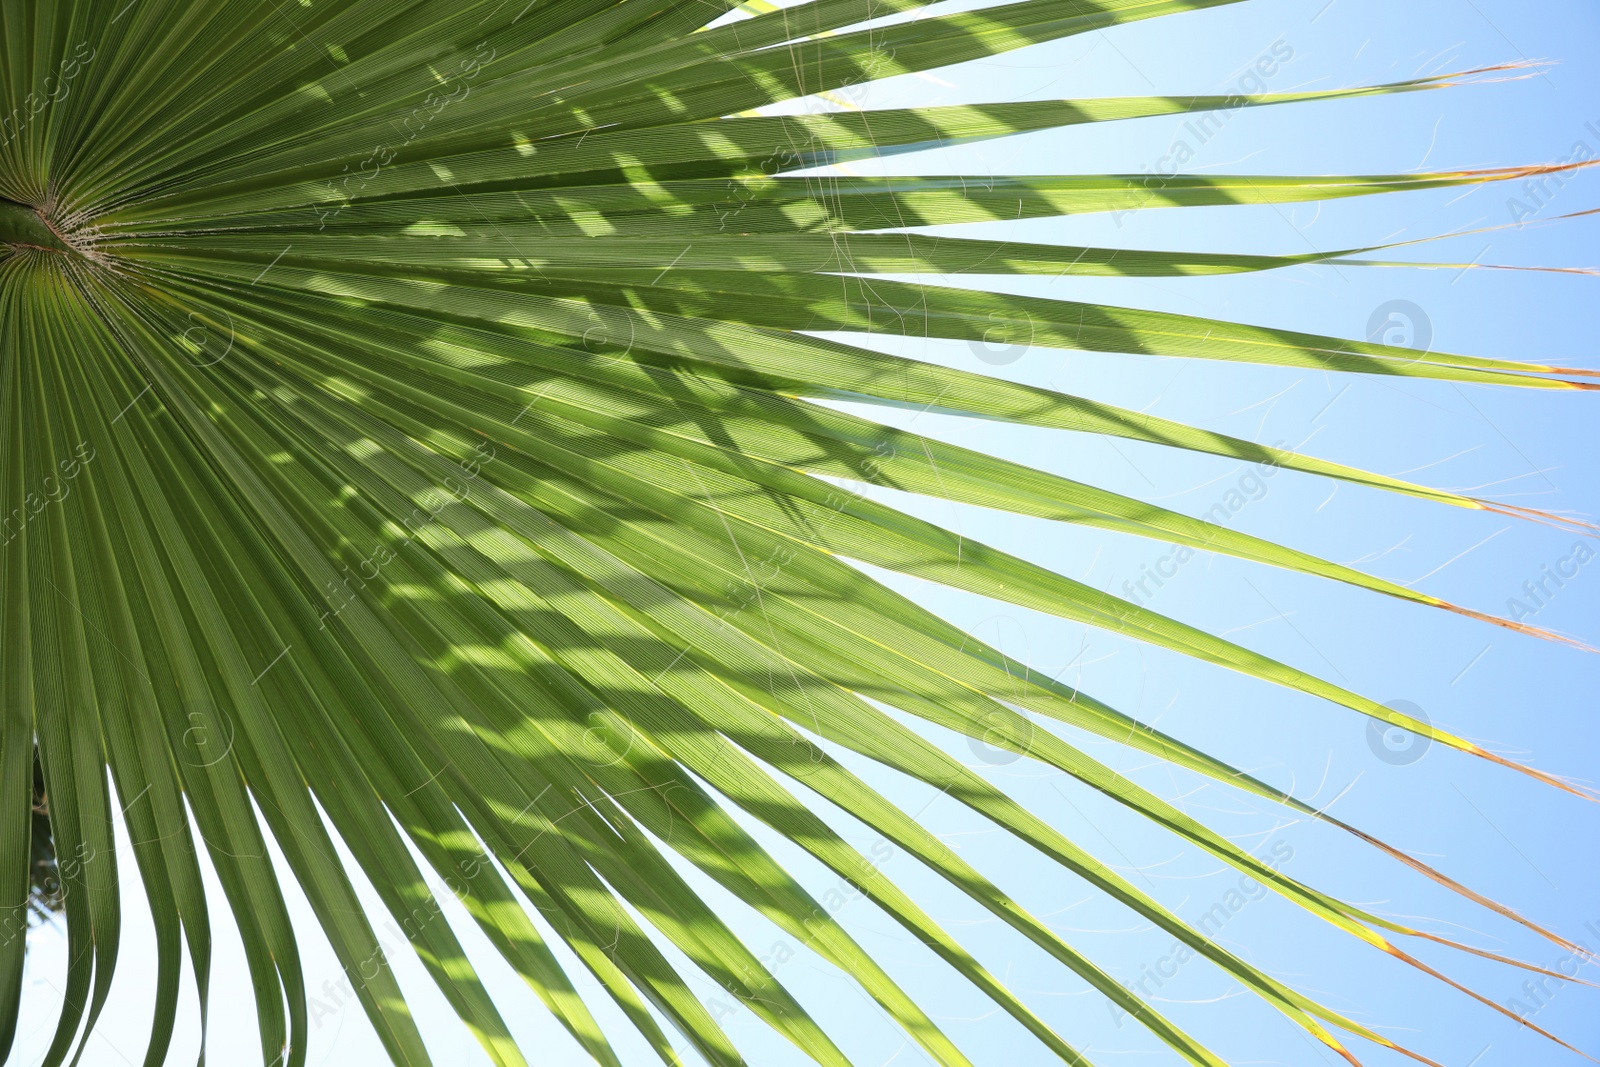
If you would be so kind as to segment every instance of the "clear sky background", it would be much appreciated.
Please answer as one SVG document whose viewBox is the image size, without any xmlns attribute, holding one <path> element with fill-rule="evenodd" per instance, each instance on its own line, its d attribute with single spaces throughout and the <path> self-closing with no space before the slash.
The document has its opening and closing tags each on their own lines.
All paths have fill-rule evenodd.
<svg viewBox="0 0 1600 1067">
<path fill-rule="evenodd" d="M 1521 81 L 1417 94 L 1237 113 L 1183 168 L 1197 173 L 1381 173 L 1521 164 L 1600 155 L 1600 12 L 1577 0 L 1530 5 L 1509 0 L 1261 0 L 1138 24 L 870 88 L 862 105 L 1229 92 L 1257 56 L 1288 47 L 1271 91 L 1341 87 L 1529 59 L 1553 63 Z M 1331 810 L 1566 936 L 1600 949 L 1600 808 L 1452 751 L 1390 748 L 1353 712 L 1046 616 L 889 576 L 887 580 L 1016 657 Z M 964 343 L 912 342 L 898 352 L 1049 386 L 1445 488 L 1593 518 L 1600 502 L 1596 395 L 1374 379 L 1196 361 L 1030 350 L 1004 366 L 985 363 Z M 1434 722 L 1493 749 L 1593 784 L 1600 775 L 1600 658 L 1426 609 L 1228 559 L 1197 556 L 1156 592 L 1149 605 L 1382 701 L 1408 700 Z M 1253 495 L 1230 524 L 1499 615 L 1514 597 L 1539 610 L 1531 621 L 1600 646 L 1600 558 L 1536 606 L 1522 589 L 1572 554 L 1577 538 L 1547 527 L 1332 484 L 1285 471 L 1258 483 L 1245 466 L 1131 443 L 907 413 L 897 423 L 1199 515 L 1238 487 Z M 1407 300 L 1439 350 L 1595 368 L 1599 277 L 1486 270 L 1320 267 L 1210 279 L 1008 279 L 1015 291 L 1169 310 L 1361 338 L 1379 307 Z M 1600 206 L 1600 175 L 1582 174 L 1536 203 L 1522 188 L 1502 186 L 1282 207 L 1233 207 L 993 224 L 984 236 L 1134 247 L 1296 254 L 1510 223 L 1515 196 L 1540 220 Z M 1224 943 L 1302 990 L 1453 1067 L 1581 1063 L 1508 1019 L 1267 897 L 1243 906 L 1219 934 Z M 1157 767 L 1101 742 L 1072 738 L 1302 880 L 1365 906 L 1553 967 L 1563 952 L 1441 890 L 1349 838 Z M 862 770 L 1075 945 L 1129 983 L 1167 956 L 1172 941 L 949 800 Z M 945 735 L 954 752 L 1191 922 L 1224 898 L 1239 878 L 1044 768 Z M 1179 1062 L 1103 999 L 901 854 L 883 866 L 1066 1038 L 1103 1065 Z M 1153 168 L 1185 135 L 1179 118 L 1080 127 L 893 161 L 885 173 L 1107 173 Z M 1047 1052 L 862 900 L 835 912 L 980 1065 L 1051 1063 Z M 1164 1010 L 1234 1064 L 1322 1064 L 1336 1060 L 1207 964 L 1190 960 L 1153 992 Z M 1114 592 L 1172 551 L 1165 545 L 935 502 L 895 501 L 964 533 Z M 850 982 L 801 949 L 776 972 L 864 1067 L 927 1062 Z M 132 862 L 124 849 L 125 943 L 111 1003 L 81 1062 L 104 1067 L 141 1062 L 153 992 L 154 943 Z M 1534 1021 L 1592 1053 L 1600 1050 L 1600 992 L 1575 986 L 1530 996 L 1522 972 L 1423 946 L 1417 952 L 1497 1003 L 1537 1009 Z M 1451 239 L 1406 251 L 1419 260 L 1600 267 L 1600 216 Z M 386 1063 L 360 1008 L 321 989 L 340 969 L 288 875 L 312 996 L 311 1065 Z M 253 1063 L 256 1027 L 242 955 L 215 884 L 211 1063 Z M 455 923 L 524 1049 L 542 1065 L 583 1064 L 583 1055 L 467 923 Z M 49 1042 L 64 981 L 65 931 L 45 927 L 32 936 L 15 1064 L 35 1064 Z M 488 1062 L 404 948 L 394 963 L 442 1067 Z M 702 992 L 754 1064 L 801 1064 L 803 1056 L 702 981 Z M 630 1063 L 651 1055 L 576 963 L 569 969 Z M 189 978 L 171 1063 L 192 1062 L 199 1043 Z M 727 914 L 761 955 L 786 938 L 732 904 Z M 761 836 L 820 896 L 835 882 L 765 832 Z M 832 821 L 866 850 L 872 834 L 831 809 Z M 1357 1045 L 1367 1064 L 1401 1063 L 1400 1057 Z M 729 898 L 691 874 L 714 902 Z"/>
</svg>

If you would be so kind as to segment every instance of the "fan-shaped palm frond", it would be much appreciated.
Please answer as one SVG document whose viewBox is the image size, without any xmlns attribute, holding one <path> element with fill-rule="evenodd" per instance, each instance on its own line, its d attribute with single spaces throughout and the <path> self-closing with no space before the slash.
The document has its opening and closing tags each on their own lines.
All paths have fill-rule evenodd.
<svg viewBox="0 0 1600 1067">
<path fill-rule="evenodd" d="M 333 845 L 347 845 L 445 995 L 497 1064 L 525 1062 L 428 888 L 447 884 L 507 961 L 599 1063 L 617 1060 L 545 938 L 554 931 L 669 1063 L 665 1022 L 715 1065 L 741 1058 L 660 946 L 664 941 L 820 1063 L 845 1063 L 841 1050 L 684 877 L 687 863 L 844 971 L 939 1064 L 967 1064 L 964 1053 L 746 828 L 760 821 L 848 881 L 1068 1064 L 1089 1062 L 806 803 L 811 794 L 840 805 L 1050 955 L 1196 1065 L 1222 1062 L 828 753 L 847 749 L 955 798 L 1203 956 L 1345 1058 L 1350 1036 L 1394 1048 L 1389 1039 L 1242 960 L 904 724 L 917 717 L 1056 767 L 1392 957 L 1421 932 L 1299 883 L 1025 716 L 1066 723 L 1337 826 L 1330 816 L 1077 690 L 1018 666 L 850 565 L 864 562 L 1117 632 L 1336 703 L 1487 760 L 1501 757 L 1340 686 L 899 511 L 852 487 L 870 484 L 1215 551 L 1528 630 L 1242 532 L 863 418 L 830 401 L 906 407 L 1124 438 L 1258 462 L 1456 506 L 1523 512 L 1072 396 L 889 355 L 839 335 L 908 335 L 1197 358 L 1548 389 L 1587 388 L 1584 371 L 1398 348 L 1179 315 L 901 280 L 904 275 L 1185 275 L 1262 270 L 1371 252 L 1253 256 L 1067 247 L 930 235 L 926 226 L 1116 210 L 1307 201 L 1497 182 L 1531 170 L 1299 177 L 850 177 L 826 166 L 1086 122 L 1431 90 L 1460 78 L 1276 95 L 1071 100 L 778 114 L 768 105 L 1148 18 L 1192 13 L 1233 0 L 1037 0 L 942 14 L 915 0 L 810 0 L 788 9 L 654 0 L 274 3 L 270 0 L 5 0 L 0 161 L 0 716 L 0 900 L 27 900 L 44 809 L 62 880 L 70 964 L 51 1065 L 62 1063 L 105 1004 L 119 948 L 113 805 L 120 809 L 159 936 L 151 1064 L 163 1062 L 173 1029 L 185 944 L 204 1000 L 213 950 L 197 848 L 205 848 L 244 942 L 267 1062 L 304 1063 L 308 1022 L 300 955 L 265 838 L 279 846 L 395 1063 L 428 1062 L 401 995 Z M 16 1031 L 26 909 L 13 909 L 0 955 L 0 1049 Z M 1506 916 L 1511 913 L 1370 837 L 1394 857 Z"/>
</svg>

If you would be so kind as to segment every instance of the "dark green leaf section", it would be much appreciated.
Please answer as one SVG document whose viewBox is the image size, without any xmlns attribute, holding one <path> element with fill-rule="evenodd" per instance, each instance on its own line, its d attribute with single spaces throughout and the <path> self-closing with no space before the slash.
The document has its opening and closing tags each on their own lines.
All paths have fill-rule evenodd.
<svg viewBox="0 0 1600 1067">
<path fill-rule="evenodd" d="M 556 953 L 564 945 L 662 1061 L 744 1062 L 702 997 L 709 982 L 818 1063 L 845 1067 L 824 1004 L 802 1002 L 693 886 L 702 876 L 849 979 L 934 1063 L 966 1066 L 969 1055 L 757 837 L 775 831 L 875 905 L 952 975 L 1065 1064 L 1091 1063 L 1052 1002 L 1007 985 L 901 887 L 883 861 L 902 851 L 1062 967 L 1062 989 L 1105 998 L 1189 1065 L 1226 1061 L 836 758 L 843 749 L 961 804 L 1206 960 L 1332 1053 L 1355 1063 L 1354 1041 L 1397 1049 L 1371 1024 L 1249 964 L 928 739 L 927 724 L 1014 751 L 1095 790 L 1376 950 L 1448 980 L 1400 946 L 1402 937 L 1447 942 L 1288 877 L 1048 727 L 1053 720 L 1316 819 L 1328 818 L 1279 789 L 1002 655 L 862 573 L 866 563 L 1105 629 L 1337 704 L 1491 760 L 1478 746 L 1299 669 L 910 516 L 881 499 L 891 489 L 1217 552 L 1540 633 L 1219 524 L 851 414 L 837 400 L 938 411 L 1162 444 L 1475 509 L 1497 505 L 1070 396 L 875 352 L 883 334 L 1008 343 L 1561 390 L 1585 389 L 1590 371 L 1407 349 L 1142 309 L 998 294 L 966 286 L 977 275 L 1189 276 L 1287 268 L 1370 250 L 1254 255 L 1066 247 L 926 230 L 1081 213 L 1316 201 L 1516 180 L 1550 168 L 1355 176 L 847 176 L 832 165 L 1087 123 L 1388 95 L 1449 86 L 1456 76 L 1314 93 L 1053 100 L 874 111 L 764 113 L 773 104 L 1167 15 L 1188 16 L 1232 0 L 1035 0 L 951 13 L 914 0 L 816 0 L 711 25 L 735 5 L 635 0 L 395 2 L 2 0 L 0 163 L 0 1049 L 16 1036 L 29 911 L 47 888 L 67 927 L 67 976 L 47 1067 L 74 1062 L 105 1006 L 119 959 L 119 879 L 138 876 L 157 930 L 148 1067 L 168 1061 L 187 954 L 207 1025 L 212 951 L 207 866 L 244 945 L 265 1064 L 303 1067 L 312 1028 L 306 989 L 332 982 L 361 1005 L 393 1063 L 431 1062 L 386 953 L 412 951 L 493 1064 L 517 1067 L 549 1051 L 521 1049 L 446 916 L 457 905 L 588 1056 L 609 1067 L 620 1059 Z M 280 879 L 287 873 L 310 902 L 343 973 L 307 975 Z M 1331 818 L 1424 875 L 1565 946 L 1558 936 Z M 396 947 L 362 910 L 340 844 L 379 895 Z M 880 835 L 860 850 L 816 811 L 820 797 Z"/>
<path fill-rule="evenodd" d="M 8 246 L 10 251 L 20 248 L 38 249 L 65 253 L 71 250 L 45 222 L 39 213 L 32 207 L 0 197 L 0 244 Z"/>
</svg>

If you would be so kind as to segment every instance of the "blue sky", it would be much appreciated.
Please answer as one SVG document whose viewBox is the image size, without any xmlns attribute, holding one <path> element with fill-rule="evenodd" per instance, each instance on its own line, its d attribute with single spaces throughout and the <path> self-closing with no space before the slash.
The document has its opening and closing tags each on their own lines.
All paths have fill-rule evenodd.
<svg viewBox="0 0 1600 1067">
<path fill-rule="evenodd" d="M 1137 24 L 868 89 L 863 105 L 1229 91 L 1260 55 L 1279 58 L 1270 91 L 1341 87 L 1514 61 L 1551 61 L 1520 80 L 1425 93 L 1239 112 L 1183 166 L 1194 173 L 1383 173 L 1557 161 L 1600 152 L 1600 12 L 1572 0 L 1533 6 L 1502 0 L 1259 0 L 1234 7 Z M 1333 811 L 1560 933 L 1600 949 L 1598 807 L 1455 752 L 1391 748 L 1355 713 L 1023 609 L 879 575 L 1014 656 Z M 921 358 L 1012 377 L 1442 487 L 1592 518 L 1600 497 L 1594 396 L 1372 379 L 1216 363 L 1030 349 L 1008 364 L 985 362 L 965 343 L 926 342 L 897 349 Z M 1433 611 L 1232 560 L 1195 556 L 1152 594 L 1148 605 L 1383 701 L 1407 701 L 1439 725 L 1540 768 L 1594 782 L 1600 658 Z M 913 428 L 1195 514 L 1231 500 L 1229 524 L 1488 612 L 1537 607 L 1531 621 L 1600 646 L 1600 559 L 1578 565 L 1570 533 L 1451 508 L 1129 443 L 928 415 Z M 1395 311 L 1439 350 L 1594 367 L 1598 278 L 1550 273 L 1316 266 L 1259 275 L 1187 279 L 1008 279 L 1014 290 L 1353 336 Z M 1600 178 L 1585 174 L 1538 192 L 1508 185 L 1284 207 L 1237 207 L 993 224 L 985 236 L 1135 247 L 1290 253 L 1436 235 L 1531 219 L 1532 225 L 1405 249 L 1418 260 L 1600 267 L 1600 217 L 1540 222 L 1600 205 Z M 1158 966 L 1172 975 L 1146 985 L 1166 1012 L 1236 1064 L 1336 1062 L 1202 961 L 1172 964 L 1169 940 L 956 805 L 867 770 L 873 780 L 1076 945 L 1130 984 Z M 1221 940 L 1272 974 L 1453 1067 L 1579 1063 L 1508 1019 L 1269 898 L 1232 909 Z M 1305 881 L 1365 906 L 1552 967 L 1566 954 L 1426 882 L 1343 835 L 1175 775 L 1101 742 L 1084 746 Z M 1188 920 L 1231 898 L 1239 878 L 1040 767 L 944 736 L 960 756 Z M 1101 1064 L 1177 1063 L 1155 1040 L 902 855 L 883 866 L 1052 1025 Z M 883 164 L 885 172 L 1100 173 L 1153 169 L 1190 135 L 1181 119 L 1149 119 L 1033 135 Z M 1047 1052 L 857 899 L 835 913 L 980 1064 L 1046 1064 Z M 1075 578 L 1119 592 L 1149 567 L 1172 571 L 1169 546 L 933 502 L 894 502 Z M 775 929 L 730 907 L 733 920 L 854 1058 L 868 1067 L 923 1059 L 850 983 L 802 950 L 788 956 Z M 136 883 L 125 878 L 126 937 L 113 1001 L 82 1062 L 113 1067 L 142 1057 L 155 949 Z M 1425 947 L 1417 953 L 1498 1003 L 1537 1008 L 1535 1021 L 1590 1052 L 1600 1047 L 1594 990 L 1529 994 L 1521 972 Z M 314 1001 L 311 1064 L 384 1063 L 366 1019 L 318 988 L 340 970 L 294 889 Z M 213 1063 L 250 1063 L 256 1042 L 242 955 L 219 907 L 212 1026 Z M 583 1056 L 471 930 L 457 924 L 518 1037 L 547 1064 L 580 1064 Z M 34 1063 L 48 1043 L 62 984 L 64 935 L 46 928 L 33 937 L 16 1063 Z M 394 963 L 442 1066 L 487 1062 L 404 951 Z M 755 1064 L 803 1062 L 747 1011 L 714 1008 Z M 644 1063 L 649 1053 L 598 995 L 591 1001 L 626 1055 Z M 820 896 L 834 881 L 765 835 Z M 195 1052 L 193 999 L 187 994 L 173 1063 Z M 1524 587 L 1563 567 L 1576 573 L 1532 603 Z M 866 851 L 873 837 L 842 812 L 825 813 Z M 1373 1065 L 1402 1061 L 1366 1046 L 1356 1052 Z"/>
</svg>

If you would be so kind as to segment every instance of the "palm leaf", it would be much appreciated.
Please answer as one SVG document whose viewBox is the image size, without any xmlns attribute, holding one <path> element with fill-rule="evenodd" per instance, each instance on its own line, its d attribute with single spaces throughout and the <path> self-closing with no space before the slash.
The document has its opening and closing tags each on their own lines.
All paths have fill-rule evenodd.
<svg viewBox="0 0 1600 1067">
<path fill-rule="evenodd" d="M 390 1058 L 420 1065 L 429 1055 L 334 843 L 344 843 L 448 1001 L 496 1065 L 526 1062 L 434 896 L 442 884 L 590 1057 L 610 1066 L 618 1057 L 551 947 L 564 942 L 665 1062 L 678 1060 L 664 1023 L 712 1064 L 743 1062 L 665 945 L 819 1063 L 848 1063 L 831 1037 L 690 883 L 689 867 L 844 971 L 938 1064 L 967 1064 L 966 1053 L 751 833 L 758 821 L 846 880 L 1065 1063 L 1091 1063 L 813 809 L 810 794 L 853 814 L 1134 1017 L 1186 1063 L 1218 1067 L 1218 1056 L 1030 913 L 819 742 L 941 790 L 1195 951 L 1347 1061 L 1352 1037 L 1432 1062 L 1239 958 L 897 718 L 897 712 L 1015 751 L 1076 779 L 1365 943 L 1455 985 L 1399 945 L 1413 937 L 1528 966 L 1385 918 L 1289 877 L 1026 716 L 1056 720 L 1342 828 L 1489 910 L 1571 944 L 1368 834 L 981 643 L 852 566 L 866 563 L 1106 629 L 1329 701 L 1502 764 L 1478 745 L 1284 663 L 918 519 L 852 488 L 863 483 L 1209 550 L 1554 637 L 1214 523 L 848 413 L 839 400 L 1102 434 L 1261 463 L 1454 506 L 1547 517 L 1071 396 L 876 352 L 872 334 L 986 340 L 996 328 L 1031 345 L 1551 389 L 1594 389 L 1588 371 L 1408 349 L 1155 311 L 906 282 L 895 274 L 1203 276 L 1339 260 L 1387 247 L 1252 256 L 994 242 L 920 228 L 1092 212 L 1332 200 L 1521 179 L 1552 168 L 1329 176 L 848 176 L 815 168 L 1079 124 L 1443 89 L 1502 69 L 1311 93 L 1062 100 L 815 114 L 765 113 L 774 104 L 1146 19 L 1194 13 L 1235 0 L 1033 0 L 948 14 L 913 0 L 809 0 L 793 6 L 570 0 L 534 5 L 343 0 L 293 8 L 259 0 L 6 3 L 0 191 L 0 483 L 7 518 L 0 562 L 0 896 L 14 901 L 0 953 L 0 1049 L 15 1036 L 29 908 L 60 906 L 69 936 L 65 1005 L 46 1064 L 66 1063 L 105 1005 L 118 959 L 116 805 L 157 927 L 155 1018 L 145 1062 L 167 1059 L 186 946 L 205 1022 L 212 949 L 197 834 L 244 941 L 266 1063 L 306 1062 L 306 982 L 268 837 L 307 897 Z M 1575 793 L 1551 773 L 1507 765 Z"/>
</svg>

